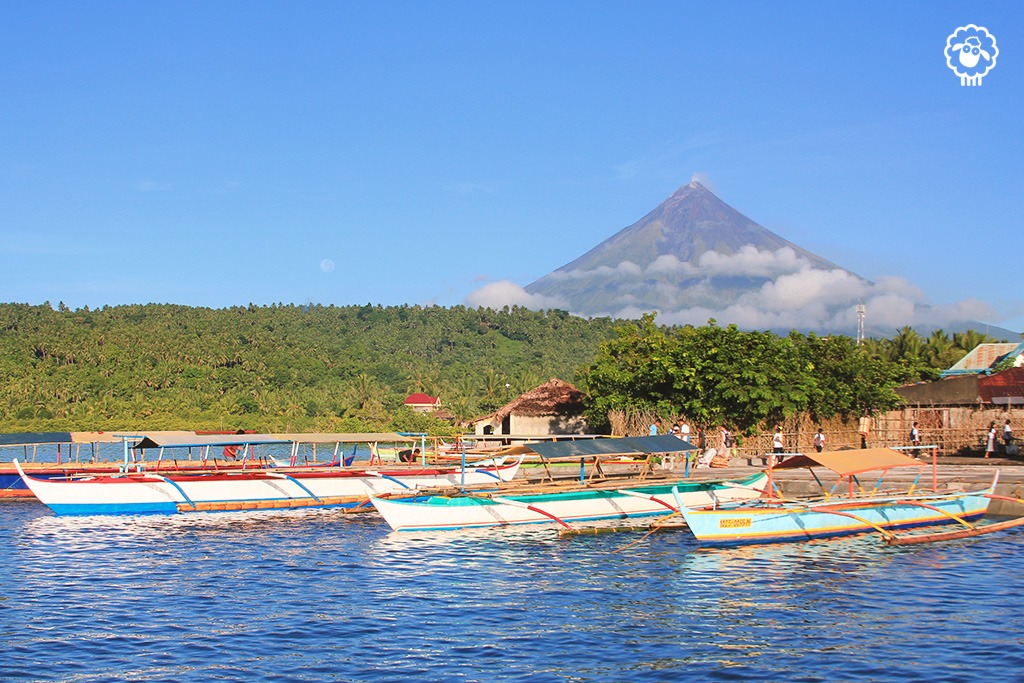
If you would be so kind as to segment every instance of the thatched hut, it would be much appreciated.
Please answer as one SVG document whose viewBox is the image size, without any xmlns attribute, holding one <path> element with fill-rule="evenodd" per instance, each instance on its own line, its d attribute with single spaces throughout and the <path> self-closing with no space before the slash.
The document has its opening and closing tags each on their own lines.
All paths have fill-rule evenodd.
<svg viewBox="0 0 1024 683">
<path fill-rule="evenodd" d="M 476 435 L 501 434 L 534 435 L 539 436 L 584 433 L 586 425 L 583 415 L 583 392 L 567 382 L 555 378 L 523 394 L 494 412 L 471 421 Z"/>
</svg>

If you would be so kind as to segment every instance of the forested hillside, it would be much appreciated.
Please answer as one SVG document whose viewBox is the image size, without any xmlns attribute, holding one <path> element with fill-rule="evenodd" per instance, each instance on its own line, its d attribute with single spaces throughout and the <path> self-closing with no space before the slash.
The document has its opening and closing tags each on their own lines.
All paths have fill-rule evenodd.
<svg viewBox="0 0 1024 683">
<path fill-rule="evenodd" d="M 906 327 L 887 340 L 871 340 L 857 348 L 849 338 L 742 332 L 734 327 L 658 328 L 652 315 L 634 322 L 578 318 L 561 311 L 538 312 L 516 307 L 501 310 L 410 306 L 255 306 L 214 309 L 152 304 L 73 310 L 49 305 L 0 304 L 0 431 L 148 429 L 252 429 L 260 431 L 371 431 L 391 429 L 445 433 L 451 424 L 410 412 L 401 403 L 408 394 L 419 391 L 441 397 L 445 409 L 458 419 L 482 415 L 555 376 L 589 389 L 588 405 L 596 426 L 607 411 L 638 407 L 670 415 L 679 410 L 708 421 L 728 421 L 751 430 L 762 421 L 805 410 L 820 414 L 882 409 L 894 399 L 890 388 L 904 382 L 931 378 L 987 337 L 973 332 L 949 336 L 939 331 L 925 338 Z"/>
<path fill-rule="evenodd" d="M 601 342 L 611 336 L 612 323 L 606 319 L 589 321 L 556 311 L 535 312 L 519 308 L 501 310 L 407 306 L 250 306 L 216 310 L 172 305 L 135 305 L 76 310 L 46 305 L 0 304 L 0 429 L 7 432 L 58 429 L 220 429 L 359 431 L 388 427 L 423 428 L 438 426 L 401 408 L 403 399 L 414 390 L 440 396 L 447 409 L 459 418 L 482 414 L 553 376 L 574 382 L 576 369 L 592 358 Z"/>
</svg>

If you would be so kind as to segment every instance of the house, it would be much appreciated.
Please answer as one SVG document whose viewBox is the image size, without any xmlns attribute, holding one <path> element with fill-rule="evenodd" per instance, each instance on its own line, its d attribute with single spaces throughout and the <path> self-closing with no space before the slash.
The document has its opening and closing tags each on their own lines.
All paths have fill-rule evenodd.
<svg viewBox="0 0 1024 683">
<path fill-rule="evenodd" d="M 998 343 L 984 343 L 977 346 L 954 365 L 940 374 L 942 378 L 991 372 L 990 369 L 1008 357 L 1018 359 L 1024 356 L 1024 342 L 1019 343 L 1013 342 L 1002 342 Z"/>
<path fill-rule="evenodd" d="M 879 417 L 890 433 L 888 443 L 903 444 L 912 424 L 918 422 L 926 443 L 936 445 L 941 453 L 980 453 L 984 448 L 985 435 L 991 424 L 1001 425 L 1009 419 L 1017 432 L 1024 431 L 1020 424 L 1024 399 L 1024 367 L 1014 367 L 989 375 L 983 373 L 951 375 L 933 382 L 925 382 L 899 387 L 894 390 L 904 399 L 905 406 Z"/>
<path fill-rule="evenodd" d="M 404 401 L 404 405 L 417 412 L 424 413 L 433 413 L 439 408 L 441 403 L 439 397 L 432 397 L 424 393 L 415 393 L 408 396 Z"/>
<path fill-rule="evenodd" d="M 981 374 L 968 374 L 952 375 L 933 382 L 925 382 L 898 387 L 895 391 L 902 396 L 907 404 L 921 406 L 955 406 L 977 408 L 1001 406 L 1024 406 L 1024 368 L 1014 367 L 991 375 Z"/>
<path fill-rule="evenodd" d="M 580 434 L 585 431 L 586 423 L 583 414 L 583 392 L 567 382 L 555 378 L 523 394 L 494 412 L 471 421 L 476 435 L 507 434 L 542 436 L 564 434 Z"/>
</svg>

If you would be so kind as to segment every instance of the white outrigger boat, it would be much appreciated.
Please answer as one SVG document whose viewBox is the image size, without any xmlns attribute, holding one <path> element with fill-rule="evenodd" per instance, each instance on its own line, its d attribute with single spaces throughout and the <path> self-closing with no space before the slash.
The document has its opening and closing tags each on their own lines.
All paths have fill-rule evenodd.
<svg viewBox="0 0 1024 683">
<path fill-rule="evenodd" d="M 498 453 L 538 457 L 550 477 L 548 464 L 579 461 L 581 469 L 579 482 L 564 483 L 552 489 L 528 491 L 483 491 L 419 496 L 399 493 L 371 496 L 373 504 L 393 529 L 399 531 L 423 531 L 543 523 L 556 523 L 571 530 L 572 523 L 620 520 L 656 515 L 678 514 L 682 507 L 710 505 L 757 498 L 766 493 L 767 475 L 759 472 L 736 481 L 700 480 L 644 481 L 653 458 L 695 450 L 694 446 L 674 436 L 663 435 L 574 441 L 527 443 Z M 641 471 L 633 478 L 616 480 L 605 477 L 601 463 L 622 462 L 622 458 L 632 458 Z M 592 458 L 591 480 L 585 476 L 584 460 Z"/>
<path fill-rule="evenodd" d="M 14 460 L 15 467 L 33 494 L 57 515 L 126 514 L 171 514 L 202 511 L 227 511 L 325 507 L 357 507 L 367 505 L 371 495 L 403 490 L 492 485 L 515 478 L 521 461 L 507 463 L 495 461 L 468 464 L 464 467 L 425 467 L 416 465 L 407 467 L 349 468 L 335 466 L 212 470 L 185 474 L 148 471 L 128 460 L 129 444 L 125 441 L 125 465 L 122 472 L 43 479 L 26 474 L 18 461 Z M 257 435 L 199 436 L 180 442 L 152 444 L 161 448 L 237 448 L 244 460 L 249 449 L 257 445 L 288 445 L 290 441 Z"/>
<path fill-rule="evenodd" d="M 568 529 L 574 523 L 629 519 L 675 513 L 688 506 L 700 506 L 726 503 L 757 498 L 764 494 L 768 478 L 762 471 L 738 480 L 685 480 L 637 485 L 637 482 L 624 482 L 616 487 L 573 487 L 566 490 L 527 494 L 480 492 L 458 495 L 404 496 L 374 495 L 370 499 L 392 529 L 398 531 L 427 531 L 543 523 L 556 523 Z"/>
</svg>

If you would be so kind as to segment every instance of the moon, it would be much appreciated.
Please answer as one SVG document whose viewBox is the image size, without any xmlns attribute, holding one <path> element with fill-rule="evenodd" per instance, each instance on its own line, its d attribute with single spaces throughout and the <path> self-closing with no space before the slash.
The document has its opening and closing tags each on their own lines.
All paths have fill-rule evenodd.
<svg viewBox="0 0 1024 683">
<path fill-rule="evenodd" d="M 325 273 L 329 273 L 334 271 L 335 267 L 335 262 L 330 259 L 323 259 L 320 263 L 320 269 Z"/>
</svg>

